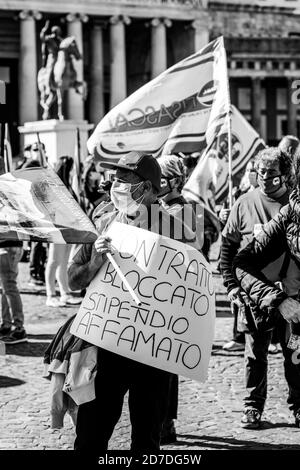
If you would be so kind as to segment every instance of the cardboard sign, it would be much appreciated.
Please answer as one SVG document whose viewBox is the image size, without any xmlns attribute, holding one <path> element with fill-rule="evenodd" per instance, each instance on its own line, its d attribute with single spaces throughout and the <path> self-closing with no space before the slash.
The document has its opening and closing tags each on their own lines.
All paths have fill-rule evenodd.
<svg viewBox="0 0 300 470">
<path fill-rule="evenodd" d="M 148 365 L 200 381 L 205 381 L 214 337 L 215 303 L 213 280 L 210 267 L 201 253 L 187 245 L 142 229 L 116 222 L 112 224 L 107 233 L 112 238 L 112 245 L 117 249 L 114 258 L 141 303 L 140 307 L 135 302 L 110 262 L 107 260 L 91 283 L 71 328 L 71 333 L 97 346 Z"/>
</svg>

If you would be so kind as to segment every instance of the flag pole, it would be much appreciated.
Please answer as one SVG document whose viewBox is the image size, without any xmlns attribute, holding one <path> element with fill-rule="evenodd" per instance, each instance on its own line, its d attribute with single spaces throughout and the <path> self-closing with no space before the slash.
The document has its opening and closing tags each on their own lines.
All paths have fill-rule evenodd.
<svg viewBox="0 0 300 470">
<path fill-rule="evenodd" d="M 77 175 L 78 189 L 80 192 L 80 172 L 81 154 L 81 148 L 80 131 L 78 127 L 76 129 L 76 137 L 77 155 L 77 159 L 76 166 L 77 172 L 76 170 Z"/>
<path fill-rule="evenodd" d="M 5 123 L 4 145 L 4 164 L 5 172 L 7 173 L 11 171 L 12 167 L 12 155 L 10 143 L 9 134 L 8 123 Z"/>
<path fill-rule="evenodd" d="M 231 111 L 229 108 L 229 111 L 227 115 L 228 126 L 228 180 L 229 188 L 228 193 L 229 205 L 229 209 L 231 209 L 233 204 L 233 189 L 232 168 L 232 142 L 231 121 Z"/>
<path fill-rule="evenodd" d="M 40 162 L 42 166 L 42 167 L 46 168 L 47 166 L 47 164 L 44 151 L 42 149 L 42 141 L 41 143 L 39 132 L 37 132 L 37 138 L 39 145 Z"/>
<path fill-rule="evenodd" d="M 231 112 L 230 92 L 229 85 L 229 78 L 227 64 L 227 56 L 225 46 L 223 41 L 223 43 L 225 54 L 225 68 L 226 72 L 227 94 L 227 125 L 228 147 L 228 184 L 229 186 L 228 191 L 229 209 L 231 209 L 233 204 L 233 191 L 232 168 L 232 145 Z"/>
</svg>

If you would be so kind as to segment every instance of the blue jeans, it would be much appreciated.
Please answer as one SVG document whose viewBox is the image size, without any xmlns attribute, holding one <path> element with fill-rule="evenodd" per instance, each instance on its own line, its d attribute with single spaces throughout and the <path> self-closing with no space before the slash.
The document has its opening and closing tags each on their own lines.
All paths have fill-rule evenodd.
<svg viewBox="0 0 300 470">
<path fill-rule="evenodd" d="M 246 333 L 245 360 L 245 374 L 247 395 L 244 399 L 245 407 L 247 408 L 252 407 L 257 409 L 263 411 L 267 395 L 267 379 L 268 357 L 268 347 L 271 341 L 272 335 L 272 331 L 261 333 Z M 292 362 L 291 358 L 293 351 L 286 347 L 291 333 L 289 324 L 281 317 L 278 321 L 278 331 L 279 341 L 281 345 L 284 358 L 284 371 L 289 390 L 287 402 L 290 406 L 290 409 L 294 411 L 300 409 L 300 365 Z"/>
<path fill-rule="evenodd" d="M 17 328 L 23 328 L 24 318 L 22 302 L 17 283 L 18 269 L 18 264 L 22 256 L 23 247 L 8 247 L 0 249 L 0 278 L 2 289 L 2 324 L 6 327 L 10 327 L 13 325 Z"/>
</svg>

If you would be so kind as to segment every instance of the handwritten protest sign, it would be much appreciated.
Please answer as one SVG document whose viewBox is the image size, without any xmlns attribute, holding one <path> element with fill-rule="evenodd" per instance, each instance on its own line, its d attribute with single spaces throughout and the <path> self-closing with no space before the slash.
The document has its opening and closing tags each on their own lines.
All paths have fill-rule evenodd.
<svg viewBox="0 0 300 470">
<path fill-rule="evenodd" d="M 211 351 L 214 332 L 215 306 L 213 278 L 209 265 L 199 252 L 187 245 L 139 228 L 116 222 L 112 224 L 107 233 L 118 253 L 113 255 L 126 278 L 141 302 L 140 307 L 134 301 L 109 260 L 105 262 L 91 283 L 71 328 L 71 333 L 91 343 L 118 354 L 155 367 L 200 381 L 205 381 Z"/>
</svg>

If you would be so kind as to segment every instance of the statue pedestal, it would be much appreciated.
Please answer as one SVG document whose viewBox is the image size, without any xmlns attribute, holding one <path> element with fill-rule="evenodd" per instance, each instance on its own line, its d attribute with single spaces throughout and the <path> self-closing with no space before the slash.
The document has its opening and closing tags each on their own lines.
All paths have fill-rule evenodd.
<svg viewBox="0 0 300 470">
<path fill-rule="evenodd" d="M 86 144 L 89 136 L 87 132 L 95 126 L 83 120 L 65 120 L 61 121 L 54 119 L 45 120 L 32 122 L 27 122 L 22 126 L 17 129 L 24 138 L 23 143 L 24 146 L 38 141 L 37 134 L 38 132 L 41 143 L 44 143 L 49 165 L 54 167 L 59 158 L 60 157 L 66 155 L 74 158 L 76 153 L 77 137 L 77 128 L 79 129 L 80 137 L 80 150 L 81 160 L 84 161 L 88 153 Z"/>
</svg>

